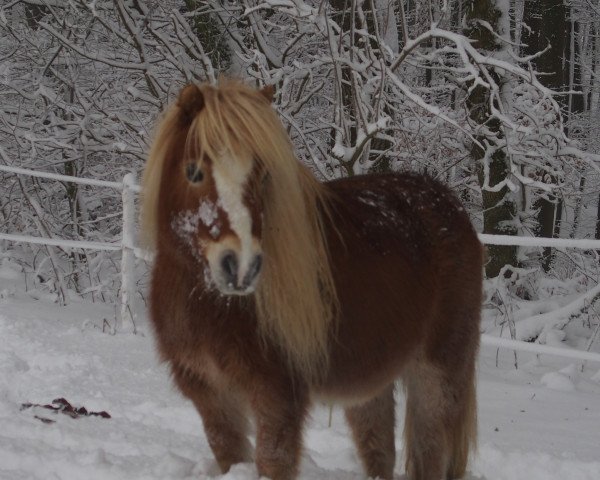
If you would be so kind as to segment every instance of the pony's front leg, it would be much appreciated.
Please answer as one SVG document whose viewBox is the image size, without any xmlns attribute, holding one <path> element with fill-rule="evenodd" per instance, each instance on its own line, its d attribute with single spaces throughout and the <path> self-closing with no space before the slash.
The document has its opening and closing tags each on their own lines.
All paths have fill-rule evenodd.
<svg viewBox="0 0 600 480">
<path fill-rule="evenodd" d="M 301 389 L 290 385 L 285 388 L 280 386 L 267 385 L 259 389 L 252 402 L 256 416 L 257 432 L 255 459 L 259 475 L 275 480 L 291 480 L 296 479 L 302 446 L 302 429 L 308 405 L 308 394 Z"/>
<path fill-rule="evenodd" d="M 252 447 L 247 437 L 248 421 L 244 413 L 243 406 L 231 391 L 219 391 L 195 375 L 174 367 L 173 372 L 176 383 L 184 395 L 188 397 L 194 404 L 202 419 L 206 437 L 217 462 L 222 472 L 227 473 L 233 464 L 252 461 Z"/>
</svg>

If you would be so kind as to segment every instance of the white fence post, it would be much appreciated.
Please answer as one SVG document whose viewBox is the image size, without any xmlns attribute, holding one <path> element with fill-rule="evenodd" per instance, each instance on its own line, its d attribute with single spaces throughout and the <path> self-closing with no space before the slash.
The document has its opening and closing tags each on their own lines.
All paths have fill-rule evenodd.
<svg viewBox="0 0 600 480">
<path fill-rule="evenodd" d="M 120 321 L 116 330 L 126 333 L 136 333 L 135 321 L 136 317 L 134 310 L 135 280 L 135 257 L 134 253 L 135 221 L 135 204 L 133 188 L 137 182 L 134 173 L 127 173 L 123 179 L 122 199 L 123 209 L 122 250 L 121 273 L 122 277 L 121 290 L 121 310 Z"/>
</svg>

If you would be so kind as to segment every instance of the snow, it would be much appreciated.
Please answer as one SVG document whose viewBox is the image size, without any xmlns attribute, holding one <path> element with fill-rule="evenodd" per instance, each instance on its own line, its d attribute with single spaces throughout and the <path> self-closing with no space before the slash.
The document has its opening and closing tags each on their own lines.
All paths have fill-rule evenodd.
<svg viewBox="0 0 600 480">
<path fill-rule="evenodd" d="M 172 228 L 185 240 L 190 244 L 193 242 L 192 235 L 195 234 L 200 224 L 209 229 L 209 233 L 214 240 L 220 235 L 221 227 L 218 210 L 220 206 L 209 200 L 204 199 L 200 202 L 198 207 L 195 211 L 187 210 L 179 213 L 177 217 L 173 219 Z"/>
<path fill-rule="evenodd" d="M 559 372 L 550 372 L 542 376 L 541 383 L 549 388 L 559 390 L 568 391 L 572 391 L 576 389 L 571 379 L 568 375 L 564 375 L 563 373 Z"/>
<path fill-rule="evenodd" d="M 80 302 L 62 308 L 46 300 L 36 300 L 18 285 L 18 272 L 5 261 L 0 270 L 0 289 L 13 292 L 0 300 L 0 479 L 12 480 L 57 479 L 202 479 L 257 480 L 257 475 L 253 464 L 238 465 L 225 475 L 220 475 L 201 428 L 201 422 L 192 405 L 175 390 L 165 365 L 158 363 L 151 332 L 146 317 L 140 313 L 137 334 L 108 334 L 115 309 L 108 304 Z M 468 480 L 597 480 L 600 476 L 600 382 L 599 365 L 589 364 L 582 372 L 580 363 L 558 358 L 519 353 L 519 370 L 514 369 L 513 351 L 495 349 L 483 345 L 478 370 L 479 423 L 480 447 L 472 462 Z M 330 427 L 328 406 L 315 406 L 305 432 L 305 447 L 301 467 L 300 479 L 364 479 L 341 408 L 334 408 Z M 47 404 L 62 396 L 75 407 L 84 407 L 89 411 L 106 411 L 112 418 L 86 417 L 74 418 L 39 407 L 20 409 L 23 403 Z M 405 400 L 399 391 L 397 442 L 399 453 L 402 448 L 402 414 Z M 402 464 L 397 462 L 396 479 L 404 478 Z M 45 423 L 39 419 L 53 419 L 55 423 Z"/>
</svg>

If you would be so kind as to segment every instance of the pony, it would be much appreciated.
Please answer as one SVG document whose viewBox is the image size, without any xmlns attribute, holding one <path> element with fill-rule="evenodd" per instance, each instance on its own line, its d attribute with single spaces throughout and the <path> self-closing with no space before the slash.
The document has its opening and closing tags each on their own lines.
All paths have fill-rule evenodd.
<svg viewBox="0 0 600 480">
<path fill-rule="evenodd" d="M 150 295 L 150 314 L 160 358 L 169 363 L 174 382 L 200 413 L 207 440 L 223 473 L 236 463 L 254 461 L 260 475 L 276 480 L 296 479 L 302 447 L 302 427 L 313 402 L 341 403 L 367 476 L 392 480 L 395 463 L 395 384 L 401 379 L 406 395 L 404 442 L 407 477 L 412 480 L 457 479 L 465 474 L 470 449 L 476 445 L 476 408 L 475 365 L 478 348 L 482 279 L 482 247 L 465 211 L 450 189 L 431 178 L 411 173 L 374 174 L 321 182 L 295 157 L 290 140 L 272 105 L 273 88 L 255 89 L 239 81 L 222 80 L 216 85 L 187 85 L 160 120 L 144 172 L 141 221 L 144 240 L 155 252 Z M 255 422 L 256 442 L 254 450 L 248 439 L 250 420 Z"/>
</svg>

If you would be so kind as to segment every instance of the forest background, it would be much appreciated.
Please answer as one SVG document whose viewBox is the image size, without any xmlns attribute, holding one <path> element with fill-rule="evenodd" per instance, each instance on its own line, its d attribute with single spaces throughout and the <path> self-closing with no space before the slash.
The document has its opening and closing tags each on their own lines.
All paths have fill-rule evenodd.
<svg viewBox="0 0 600 480">
<path fill-rule="evenodd" d="M 504 235 L 600 239 L 600 85 L 597 75 L 600 58 L 600 3 L 596 0 L 355 0 L 308 1 L 292 0 L 2 0 L 0 7 L 0 165 L 121 183 L 128 171 L 140 178 L 156 118 L 187 82 L 215 82 L 221 75 L 237 77 L 256 85 L 276 85 L 275 106 L 301 159 L 323 181 L 345 176 L 388 171 L 418 170 L 449 184 L 461 198 L 479 232 Z M 599 336 L 600 320 L 596 313 L 600 272 L 597 250 L 489 245 L 487 258 L 485 306 L 491 320 L 486 328 L 509 331 L 513 338 L 544 343 L 568 340 L 565 327 L 578 320 L 577 347 L 591 349 Z M 120 242 L 122 233 L 121 193 L 114 189 L 49 180 L 0 171 L 0 231 L 69 240 Z M 43 295 L 65 305 L 77 297 L 116 303 L 120 286 L 120 253 L 0 241 L 0 260 L 22 271 L 32 295 Z M 138 259 L 136 271 L 138 302 L 144 302 L 148 265 Z"/>
</svg>

